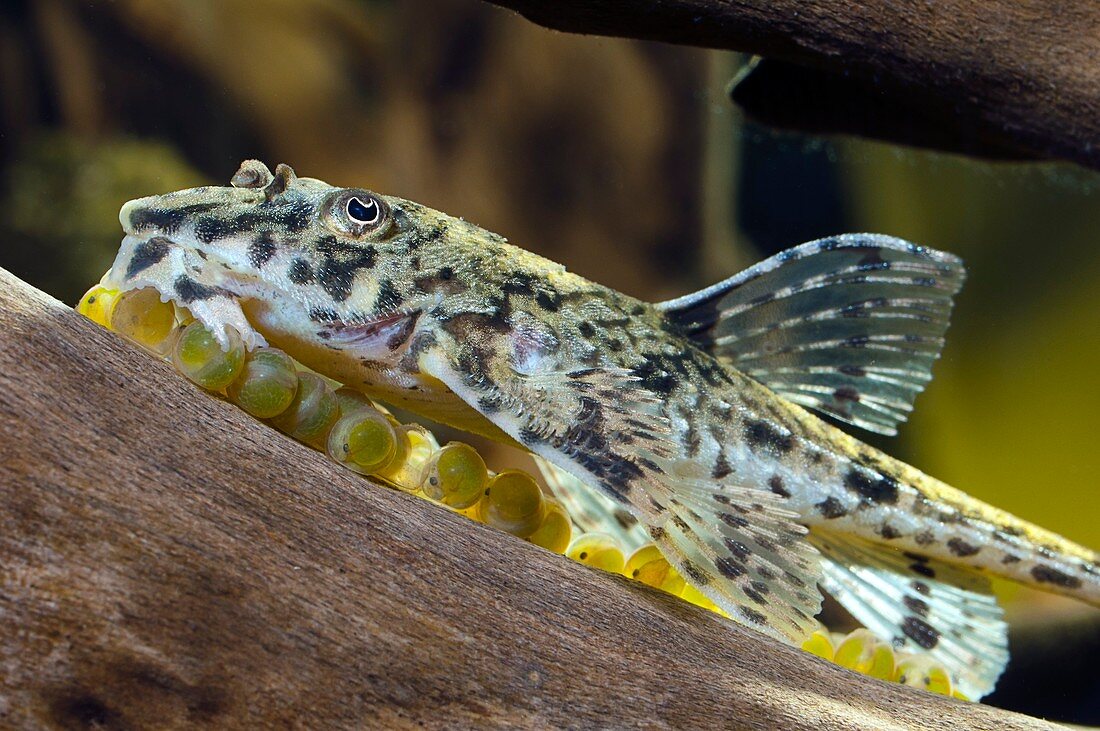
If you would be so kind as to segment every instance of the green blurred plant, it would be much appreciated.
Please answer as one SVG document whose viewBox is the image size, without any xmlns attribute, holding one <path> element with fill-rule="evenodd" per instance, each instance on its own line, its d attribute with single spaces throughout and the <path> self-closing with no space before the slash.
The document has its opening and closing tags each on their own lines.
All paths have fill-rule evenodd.
<svg viewBox="0 0 1100 731">
<path fill-rule="evenodd" d="M 161 190 L 171 190 L 203 184 L 203 178 L 171 147 L 160 142 L 123 139 L 92 143 L 72 134 L 52 132 L 37 135 L 6 168 L 0 194 L 0 233 L 6 246 L 0 247 L 0 265 L 42 289 L 66 301 L 75 302 L 90 281 L 111 264 L 122 235 L 118 220 L 118 210 L 125 201 Z"/>
</svg>

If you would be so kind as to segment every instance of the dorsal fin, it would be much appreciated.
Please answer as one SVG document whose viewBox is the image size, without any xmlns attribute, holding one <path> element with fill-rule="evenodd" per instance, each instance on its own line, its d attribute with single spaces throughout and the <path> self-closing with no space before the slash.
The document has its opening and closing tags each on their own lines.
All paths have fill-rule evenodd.
<svg viewBox="0 0 1100 731">
<path fill-rule="evenodd" d="M 930 368 L 942 349 L 953 297 L 961 287 L 966 272 L 958 257 L 887 236 L 871 234 L 845 234 L 803 244 L 775 255 L 726 280 L 694 294 L 657 304 L 658 308 L 695 343 L 794 402 L 874 432 L 895 435 L 897 424 L 905 420 L 916 396 L 931 378 Z"/>
</svg>

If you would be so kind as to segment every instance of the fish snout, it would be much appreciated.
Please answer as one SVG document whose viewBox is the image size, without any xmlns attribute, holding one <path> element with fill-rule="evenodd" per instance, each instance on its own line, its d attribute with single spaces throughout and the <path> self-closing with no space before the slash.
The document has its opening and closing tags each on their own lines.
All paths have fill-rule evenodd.
<svg viewBox="0 0 1100 731">
<path fill-rule="evenodd" d="M 149 196 L 128 201 L 122 206 L 119 212 L 119 221 L 124 232 L 128 235 L 139 235 L 138 228 L 146 228 L 143 214 L 149 210 L 151 202 L 156 196 Z"/>
</svg>

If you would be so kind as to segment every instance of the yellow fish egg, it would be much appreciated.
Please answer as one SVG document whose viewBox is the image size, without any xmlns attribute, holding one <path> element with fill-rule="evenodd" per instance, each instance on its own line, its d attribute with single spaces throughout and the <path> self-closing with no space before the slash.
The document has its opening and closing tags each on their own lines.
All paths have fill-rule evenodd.
<svg viewBox="0 0 1100 731">
<path fill-rule="evenodd" d="M 376 477 L 401 490 L 408 492 L 417 492 L 419 488 L 418 480 L 412 477 L 412 471 L 409 466 L 409 456 L 412 449 L 411 431 L 415 427 L 399 424 L 394 428 L 395 440 L 395 449 L 389 460 L 372 472 L 371 476 Z"/>
<path fill-rule="evenodd" d="M 572 524 L 568 515 L 562 506 L 555 501 L 547 500 L 545 514 L 542 524 L 526 539 L 530 542 L 558 554 L 564 554 L 570 543 L 572 535 Z"/>
<path fill-rule="evenodd" d="M 586 533 L 576 538 L 569 547 L 567 555 L 574 560 L 595 568 L 614 573 L 622 573 L 625 566 L 625 559 L 622 551 L 611 536 L 601 533 Z"/>
<path fill-rule="evenodd" d="M 434 437 L 423 427 L 417 424 L 398 425 L 395 430 L 398 437 L 397 448 L 389 463 L 376 471 L 373 475 L 383 479 L 406 492 L 419 492 L 425 463 L 436 449 Z"/>
<path fill-rule="evenodd" d="M 327 445 L 327 452 L 331 457 L 345 466 L 361 474 L 369 474 L 387 464 L 397 449 L 397 436 L 393 427 L 385 416 L 372 408 L 362 407 L 341 416 L 330 433 Z"/>
<path fill-rule="evenodd" d="M 489 474 L 483 459 L 473 447 L 459 442 L 452 442 L 430 456 L 425 467 L 420 489 L 426 496 L 457 510 L 463 510 L 475 506 L 484 496 Z"/>
<path fill-rule="evenodd" d="M 642 566 L 652 561 L 664 558 L 656 544 L 650 543 L 639 547 L 627 560 L 625 564 L 623 574 L 630 578 L 633 578 L 632 574 Z"/>
<path fill-rule="evenodd" d="M 172 360 L 177 369 L 187 378 L 203 388 L 212 391 L 221 391 L 237 377 L 244 365 L 246 354 L 244 344 L 234 330 L 227 331 L 229 342 L 228 350 L 223 350 L 212 333 L 197 321 L 187 326 L 176 340 L 172 352 Z"/>
<path fill-rule="evenodd" d="M 263 419 L 277 416 L 289 408 L 298 391 L 299 383 L 294 361 L 282 351 L 272 348 L 261 348 L 252 353 L 247 360 L 239 376 L 227 388 L 227 395 L 231 401 L 255 417 Z"/>
<path fill-rule="evenodd" d="M 933 692 L 945 695 L 954 695 L 950 676 L 944 668 L 926 656 L 918 655 L 909 655 L 900 661 L 895 669 L 894 680 L 902 684 L 920 688 Z"/>
<path fill-rule="evenodd" d="M 335 396 L 340 407 L 342 413 L 349 413 L 357 409 L 363 408 L 367 408 L 375 411 L 381 413 L 375 404 L 364 394 L 361 391 L 345 386 L 335 389 Z"/>
<path fill-rule="evenodd" d="M 686 583 L 682 576 L 671 565 L 660 551 L 656 545 L 650 544 L 640 548 L 632 554 L 625 564 L 623 573 L 628 577 L 648 585 L 679 596 L 684 590 Z"/>
<path fill-rule="evenodd" d="M 159 355 L 166 355 L 173 343 L 172 336 L 177 326 L 176 307 L 170 302 L 162 302 L 159 292 L 151 288 L 122 292 L 116 299 L 110 318 L 110 328 L 141 346 Z"/>
<path fill-rule="evenodd" d="M 868 630 L 860 628 L 850 633 L 837 644 L 834 655 L 834 662 L 844 667 L 866 674 L 874 668 L 879 669 L 875 663 L 883 664 L 881 656 L 876 656 L 876 648 L 881 645 L 880 641 Z M 891 670 L 893 669 L 891 656 Z"/>
<path fill-rule="evenodd" d="M 324 443 L 330 430 L 340 415 L 340 409 L 333 390 L 323 378 L 308 372 L 297 373 L 298 381 L 298 389 L 289 406 L 269 423 L 298 441 L 320 448 Z"/>
<path fill-rule="evenodd" d="M 541 489 L 536 481 L 527 473 L 517 470 L 504 470 L 489 480 L 485 488 L 485 496 L 479 503 L 481 521 L 522 538 L 530 536 L 541 524 L 545 513 L 545 505 Z"/>
<path fill-rule="evenodd" d="M 803 644 L 801 648 L 805 651 L 830 661 L 834 660 L 834 647 L 828 633 L 817 629 Z"/>
<path fill-rule="evenodd" d="M 82 297 L 76 307 L 76 311 L 96 323 L 106 328 L 111 329 L 111 313 L 120 293 L 119 290 L 108 288 L 98 284 L 89 289 Z"/>
</svg>

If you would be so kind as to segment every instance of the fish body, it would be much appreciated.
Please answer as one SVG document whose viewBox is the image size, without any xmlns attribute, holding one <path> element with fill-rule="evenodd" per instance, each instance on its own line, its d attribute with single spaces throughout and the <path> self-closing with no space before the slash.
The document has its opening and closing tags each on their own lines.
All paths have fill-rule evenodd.
<svg viewBox="0 0 1100 731">
<path fill-rule="evenodd" d="M 1006 660 L 1004 623 L 983 575 L 996 575 L 1100 605 L 1100 562 L 1096 553 L 983 503 L 861 442 L 803 407 L 879 432 L 891 433 L 928 379 L 964 272 L 958 258 L 885 236 L 847 234 L 795 247 L 705 291 L 665 303 L 647 303 L 586 280 L 475 225 L 403 199 L 356 188 L 344 189 L 247 160 L 228 187 L 204 187 L 131 201 L 119 213 L 126 237 L 106 284 L 123 289 L 152 286 L 185 307 L 220 337 L 233 330 L 251 347 L 271 343 L 317 371 L 429 418 L 529 449 L 656 543 L 685 578 L 737 620 L 782 640 L 798 642 L 813 630 L 823 587 L 895 648 L 921 648 L 949 666 L 971 697 L 989 691 Z"/>
</svg>

